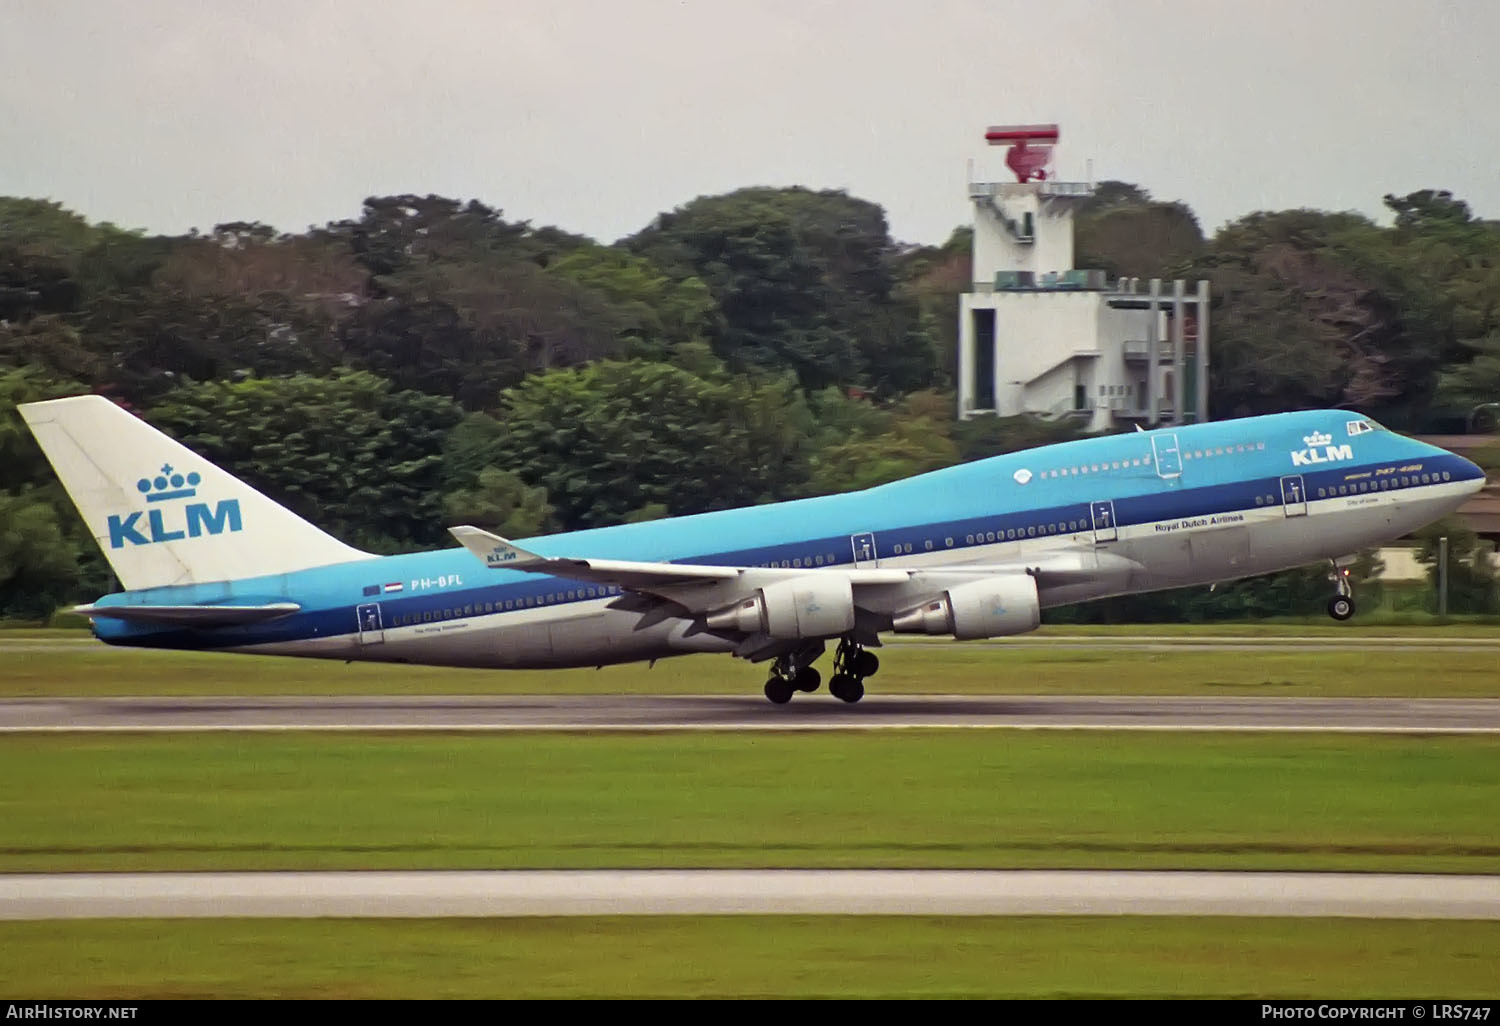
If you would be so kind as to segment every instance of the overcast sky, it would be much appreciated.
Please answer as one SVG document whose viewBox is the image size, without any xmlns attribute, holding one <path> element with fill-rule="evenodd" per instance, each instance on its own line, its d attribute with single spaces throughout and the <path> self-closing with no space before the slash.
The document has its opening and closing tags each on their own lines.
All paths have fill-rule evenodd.
<svg viewBox="0 0 1500 1026">
<path fill-rule="evenodd" d="M 356 215 L 365 195 L 414 192 L 478 198 L 518 218 L 614 240 L 698 195 L 758 184 L 841 188 L 884 205 L 898 239 L 937 243 L 967 218 L 966 161 L 976 158 L 979 179 L 1004 179 L 1001 151 L 982 144 L 987 124 L 1058 121 L 1063 131 L 1056 167 L 1064 180 L 1120 178 L 1191 205 L 1208 231 L 1251 210 L 1306 206 L 1380 214 L 1383 193 L 1446 187 L 1487 217 L 1500 217 L 1500 58 L 1500 4 L 1478 0 L 1134 0 L 1128 2 L 933 0 L 530 0 L 526 2 L 250 0 L 0 0 L 0 194 L 55 198 L 92 219 L 173 234 L 230 220 L 261 220 L 288 231 Z"/>
</svg>

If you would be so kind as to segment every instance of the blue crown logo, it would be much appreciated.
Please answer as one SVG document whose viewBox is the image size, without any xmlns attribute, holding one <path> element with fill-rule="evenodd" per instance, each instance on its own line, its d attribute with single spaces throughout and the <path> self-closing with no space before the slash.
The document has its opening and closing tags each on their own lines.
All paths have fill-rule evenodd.
<svg viewBox="0 0 1500 1026">
<path fill-rule="evenodd" d="M 196 487 L 201 481 L 201 475 L 195 471 L 187 474 L 176 473 L 170 464 L 164 464 L 159 474 L 153 478 L 142 478 L 138 480 L 136 487 L 146 498 L 147 502 L 152 503 L 196 496 Z"/>
</svg>

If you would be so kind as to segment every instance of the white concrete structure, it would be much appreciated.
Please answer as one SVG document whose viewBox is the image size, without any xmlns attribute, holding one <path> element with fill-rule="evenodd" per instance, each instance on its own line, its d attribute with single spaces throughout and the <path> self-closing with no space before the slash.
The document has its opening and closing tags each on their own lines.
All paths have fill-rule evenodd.
<svg viewBox="0 0 1500 1026">
<path fill-rule="evenodd" d="M 1056 141 L 1057 126 L 1015 126 L 990 130 L 989 139 L 1016 144 L 1006 159 L 1022 182 L 971 182 L 974 218 L 972 291 L 960 297 L 958 415 L 963 418 L 982 413 L 1080 418 L 1092 431 L 1115 430 L 1134 422 L 1149 426 L 1207 420 L 1208 283 L 1201 280 L 1190 294 L 1183 282 L 1105 281 L 1104 272 L 1074 269 L 1073 215 L 1078 204 L 1093 194 L 1092 184 L 1047 180 L 1035 147 L 1024 140 Z"/>
</svg>

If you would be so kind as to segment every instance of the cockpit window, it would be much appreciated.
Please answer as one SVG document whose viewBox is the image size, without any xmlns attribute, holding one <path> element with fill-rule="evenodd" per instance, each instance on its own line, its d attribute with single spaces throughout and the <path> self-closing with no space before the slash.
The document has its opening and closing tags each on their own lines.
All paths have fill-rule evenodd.
<svg viewBox="0 0 1500 1026">
<path fill-rule="evenodd" d="M 1353 436 L 1377 430 L 1386 430 L 1376 422 L 1366 419 L 1348 421 L 1346 425 L 1348 436 Z"/>
</svg>

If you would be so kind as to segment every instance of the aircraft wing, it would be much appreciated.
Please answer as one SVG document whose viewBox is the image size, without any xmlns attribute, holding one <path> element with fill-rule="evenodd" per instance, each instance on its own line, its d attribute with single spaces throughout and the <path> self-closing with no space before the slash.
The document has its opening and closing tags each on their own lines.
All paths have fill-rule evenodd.
<svg viewBox="0 0 1500 1026">
<path fill-rule="evenodd" d="M 825 574 L 828 570 L 747 567 L 623 561 L 586 558 L 545 557 L 520 548 L 505 539 L 471 526 L 452 527 L 449 532 L 488 567 L 523 571 L 611 585 L 668 599 L 687 608 L 708 608 L 690 596 L 697 587 L 709 592 L 702 597 L 709 602 L 730 601 L 726 596 L 742 589 L 764 586 L 769 582 L 803 574 Z M 1127 571 L 1136 566 L 1131 561 L 1088 547 L 1052 550 L 996 564 L 914 568 L 840 569 L 856 588 L 909 584 L 914 581 L 930 581 L 936 591 L 949 582 L 986 576 L 1024 573 L 1037 577 L 1040 585 L 1073 583 L 1105 573 Z"/>
<path fill-rule="evenodd" d="M 635 629 L 642 630 L 668 619 L 691 620 L 690 633 L 709 629 L 702 616 L 738 603 L 757 590 L 794 578 L 835 573 L 849 580 L 863 628 L 858 628 L 865 644 L 878 645 L 882 617 L 931 599 L 948 588 L 987 577 L 1028 575 L 1036 579 L 1038 587 L 1057 587 L 1105 577 L 1123 580 L 1140 567 L 1130 560 L 1086 546 L 1055 549 L 993 564 L 898 568 L 792 568 L 721 566 L 549 557 L 527 551 L 505 539 L 471 526 L 450 528 L 454 537 L 487 566 L 617 586 L 626 593 L 612 600 L 608 608 L 642 614 Z M 794 642 L 756 633 L 745 638 L 735 653 L 756 662 L 783 652 Z"/>
<path fill-rule="evenodd" d="M 738 579 L 744 568 L 577 558 L 545 557 L 520 548 L 503 538 L 469 525 L 450 528 L 450 533 L 469 551 L 492 569 L 515 570 L 614 585 L 633 590 L 654 591 L 660 588 L 715 584 Z"/>
<path fill-rule="evenodd" d="M 759 587 L 770 581 L 796 575 L 827 572 L 813 569 L 790 569 L 626 561 L 575 557 L 545 557 L 522 549 L 505 539 L 474 527 L 460 526 L 449 531 L 461 544 L 490 568 L 522 571 L 613 585 L 682 602 L 684 592 L 696 587 L 735 590 L 739 587 Z M 908 581 L 909 570 L 845 570 L 856 584 L 893 584 Z"/>
</svg>

